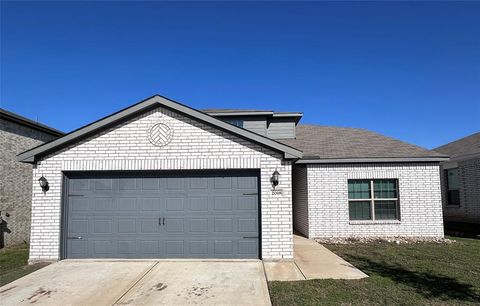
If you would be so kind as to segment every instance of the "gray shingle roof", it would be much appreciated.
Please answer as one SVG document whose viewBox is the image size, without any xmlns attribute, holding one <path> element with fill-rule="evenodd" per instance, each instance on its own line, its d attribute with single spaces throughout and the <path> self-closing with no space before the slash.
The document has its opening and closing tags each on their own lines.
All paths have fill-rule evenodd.
<svg viewBox="0 0 480 306">
<path fill-rule="evenodd" d="M 453 158 L 467 155 L 471 155 L 480 154 L 480 131 L 471 135 L 449 143 L 434 149 L 436 151 L 450 156 Z"/>
<path fill-rule="evenodd" d="M 363 129 L 339 127 L 311 125 L 297 125 L 296 134 L 296 139 L 281 139 L 280 141 L 286 144 L 297 148 L 303 151 L 303 159 L 348 159 L 371 158 L 410 158 L 445 157 L 445 155 L 437 152 L 432 151 L 385 136 Z"/>
</svg>

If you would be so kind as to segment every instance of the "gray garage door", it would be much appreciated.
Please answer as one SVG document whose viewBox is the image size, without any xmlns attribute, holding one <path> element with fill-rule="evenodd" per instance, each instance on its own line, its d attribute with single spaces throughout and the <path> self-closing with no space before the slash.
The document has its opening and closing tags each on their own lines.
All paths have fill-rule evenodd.
<svg viewBox="0 0 480 306">
<path fill-rule="evenodd" d="M 65 200 L 64 257 L 69 258 L 259 258 L 259 230 L 258 177 L 255 172 L 231 172 L 199 173 L 192 172 L 155 174 L 104 174 L 96 173 L 68 174 L 67 187 L 68 191 Z"/>
</svg>

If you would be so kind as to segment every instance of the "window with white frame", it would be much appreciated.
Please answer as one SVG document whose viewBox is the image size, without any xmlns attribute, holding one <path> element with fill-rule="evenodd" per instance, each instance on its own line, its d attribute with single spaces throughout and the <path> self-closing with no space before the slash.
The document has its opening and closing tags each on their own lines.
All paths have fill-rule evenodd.
<svg viewBox="0 0 480 306">
<path fill-rule="evenodd" d="M 399 205 L 398 184 L 398 180 L 394 179 L 366 179 L 356 180 L 348 180 L 349 217 L 351 221 L 360 220 L 399 220 Z"/>
</svg>

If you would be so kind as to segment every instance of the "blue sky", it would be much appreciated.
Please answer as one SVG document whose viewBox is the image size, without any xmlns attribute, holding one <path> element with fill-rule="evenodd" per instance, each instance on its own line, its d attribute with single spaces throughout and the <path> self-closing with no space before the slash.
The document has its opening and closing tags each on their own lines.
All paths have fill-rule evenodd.
<svg viewBox="0 0 480 306">
<path fill-rule="evenodd" d="M 428 148 L 432 148 L 480 130 L 480 3 L 458 2 L 387 3 L 373 2 L 236 3 L 232 2 L 213 3 L 125 2 L 1 2 L 1 41 L 0 102 L 2 107 L 64 131 L 70 131 L 157 93 L 197 108 L 249 108 L 304 112 L 303 123 L 365 128 Z"/>
</svg>

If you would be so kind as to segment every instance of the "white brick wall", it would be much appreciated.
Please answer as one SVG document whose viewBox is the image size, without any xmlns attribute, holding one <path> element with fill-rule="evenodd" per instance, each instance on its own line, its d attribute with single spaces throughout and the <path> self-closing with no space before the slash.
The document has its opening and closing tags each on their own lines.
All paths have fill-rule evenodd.
<svg viewBox="0 0 480 306">
<path fill-rule="evenodd" d="M 312 164 L 307 166 L 308 171 L 309 237 L 390 237 L 443 237 L 443 226 L 439 166 L 434 164 L 407 164 L 386 164 L 316 165 Z M 374 222 L 364 221 L 349 222 L 347 179 L 378 179 L 380 178 L 398 179 L 399 184 L 400 210 L 400 222 L 382 221 Z"/>
<path fill-rule="evenodd" d="M 189 169 L 261 169 L 261 183 L 262 257 L 266 259 L 293 258 L 292 224 L 291 162 L 282 160 L 282 154 L 275 152 L 166 109 L 158 108 L 91 137 L 45 158 L 37 164 L 33 171 L 32 219 L 31 232 L 30 261 L 53 260 L 59 259 L 60 246 L 62 171 L 103 170 L 166 170 Z M 154 146 L 148 141 L 148 132 L 150 127 L 157 122 L 167 123 L 174 131 L 174 137 L 170 144 L 162 148 Z M 283 195 L 272 195 L 270 180 L 271 175 L 276 168 L 281 174 L 279 188 L 283 189 Z M 44 194 L 38 184 L 38 178 L 44 175 L 50 183 L 50 190 Z"/>
</svg>

